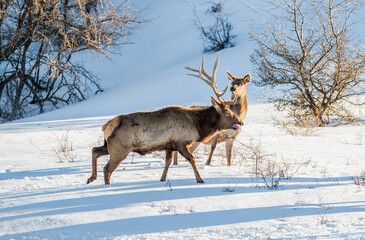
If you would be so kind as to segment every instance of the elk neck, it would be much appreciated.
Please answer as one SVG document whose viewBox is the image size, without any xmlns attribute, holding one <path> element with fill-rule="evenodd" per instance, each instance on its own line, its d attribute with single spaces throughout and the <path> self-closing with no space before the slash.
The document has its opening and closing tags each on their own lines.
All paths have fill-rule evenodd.
<svg viewBox="0 0 365 240">
<path fill-rule="evenodd" d="M 240 96 L 238 98 L 237 103 L 230 106 L 230 108 L 233 112 L 237 114 L 241 120 L 244 120 L 246 116 L 248 107 L 247 102 L 247 98 L 245 94 L 244 97 Z M 234 94 L 232 94 L 232 99 L 234 99 Z"/>
</svg>

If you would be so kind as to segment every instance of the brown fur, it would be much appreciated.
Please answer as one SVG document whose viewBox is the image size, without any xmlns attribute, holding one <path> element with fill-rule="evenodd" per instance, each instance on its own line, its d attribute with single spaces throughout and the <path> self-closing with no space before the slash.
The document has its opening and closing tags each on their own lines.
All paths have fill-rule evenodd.
<svg viewBox="0 0 365 240">
<path fill-rule="evenodd" d="M 227 76 L 231 82 L 232 100 L 236 95 L 239 100 L 236 104 L 230 106 L 230 109 L 237 114 L 242 122 L 243 122 L 247 114 L 248 107 L 247 102 L 247 97 L 246 84 L 251 81 L 251 75 L 249 74 L 242 78 L 235 77 L 231 73 L 227 72 Z M 207 160 L 205 165 L 210 165 L 214 150 L 215 150 L 216 144 L 225 142 L 227 165 L 231 166 L 232 153 L 234 141 L 239 135 L 241 131 L 241 127 L 239 130 L 227 130 L 217 134 L 212 138 L 209 142 L 205 141 L 204 144 L 211 145 L 211 149 Z"/>
<path fill-rule="evenodd" d="M 110 120 L 102 127 L 105 141 L 104 146 L 100 147 L 96 147 L 92 149 L 92 174 L 87 183 L 90 183 L 97 178 L 97 160 L 100 156 L 110 154 L 110 159 L 104 168 L 104 176 L 105 184 L 110 184 L 110 177 L 113 172 L 126 157 L 132 151 L 142 154 L 149 153 L 155 151 L 165 150 L 167 158 L 165 168 L 160 181 L 165 181 L 168 168 L 171 162 L 171 155 L 172 151 L 179 151 L 192 165 L 197 182 L 203 182 L 197 170 L 196 166 L 195 159 L 187 147 L 194 142 L 200 142 L 205 139 L 210 138 L 219 131 L 227 129 L 232 129 L 235 124 L 242 124 L 238 116 L 227 107 L 223 105 L 212 97 L 213 106 L 209 107 L 191 109 L 175 106 L 163 108 L 157 111 L 147 112 L 139 112 L 118 116 Z"/>
<path fill-rule="evenodd" d="M 238 102 L 234 105 L 230 105 L 230 109 L 237 114 L 241 122 L 243 122 L 246 116 L 248 108 L 247 101 L 247 95 L 246 86 L 251 80 L 251 75 L 249 74 L 241 78 L 233 76 L 231 73 L 227 72 L 227 76 L 231 83 L 231 87 L 230 89 L 232 94 L 231 98 L 233 99 L 236 97 L 238 98 Z M 227 165 L 230 166 L 233 147 L 233 143 L 240 133 L 241 132 L 241 128 L 238 130 L 229 129 L 220 132 L 210 138 L 207 138 L 202 141 L 205 145 L 211 145 L 210 153 L 206 162 L 206 165 L 210 165 L 211 163 L 212 156 L 217 144 L 225 142 L 227 162 Z M 202 142 L 198 142 L 191 145 L 190 150 L 192 152 L 194 152 L 200 144 Z M 177 161 L 178 155 L 174 152 L 174 164 L 177 165 L 178 159 Z"/>
</svg>

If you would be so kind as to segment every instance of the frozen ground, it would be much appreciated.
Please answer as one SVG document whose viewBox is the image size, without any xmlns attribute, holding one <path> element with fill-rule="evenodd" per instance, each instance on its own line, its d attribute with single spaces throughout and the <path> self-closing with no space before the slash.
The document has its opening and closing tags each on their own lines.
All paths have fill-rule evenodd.
<svg viewBox="0 0 365 240">
<path fill-rule="evenodd" d="M 102 169 L 108 158 L 99 159 L 99 178 L 89 186 L 85 184 L 91 172 L 91 148 L 100 142 L 100 127 L 109 117 L 42 122 L 4 124 L 0 125 L 0 150 L 2 154 L 0 164 L 0 239 L 197 239 L 365 239 L 365 187 L 354 184 L 353 178 L 365 171 L 364 123 L 316 129 L 313 136 L 302 137 L 290 135 L 273 121 L 279 119 L 270 104 L 255 104 L 250 106 L 250 111 L 237 146 L 233 166 L 227 167 L 221 153 L 222 149 L 217 149 L 212 166 L 204 166 L 207 155 L 206 148 L 201 147 L 197 154 L 199 170 L 206 183 L 196 184 L 190 164 L 180 159 L 180 166 L 171 166 L 166 183 L 158 181 L 163 169 L 163 160 L 158 154 L 145 156 L 131 155 L 122 163 L 113 175 L 110 187 L 103 184 Z M 260 169 L 264 173 L 268 162 L 286 165 L 289 174 L 292 178 L 280 181 L 277 190 L 269 190 L 261 176 L 256 177 L 253 171 L 255 165 L 248 146 L 260 149 L 265 160 Z M 64 142 L 68 145 L 68 157 L 57 158 L 56 152 Z M 266 180 L 270 186 L 271 179 L 268 175 Z"/>
</svg>

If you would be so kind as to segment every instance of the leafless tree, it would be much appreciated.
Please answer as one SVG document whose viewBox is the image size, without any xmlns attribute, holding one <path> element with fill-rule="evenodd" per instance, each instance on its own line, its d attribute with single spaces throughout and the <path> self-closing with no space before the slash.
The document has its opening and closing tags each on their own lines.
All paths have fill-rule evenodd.
<svg viewBox="0 0 365 240">
<path fill-rule="evenodd" d="M 221 0 L 217 2 L 211 2 L 211 6 L 205 12 L 213 17 L 213 25 L 204 26 L 202 21 L 197 11 L 195 4 L 193 0 L 185 0 L 192 11 L 195 17 L 194 22 L 195 27 L 197 28 L 201 35 L 204 45 L 203 53 L 216 52 L 226 48 L 230 48 L 235 46 L 235 39 L 237 35 L 233 33 L 233 27 L 229 19 L 229 15 L 224 12 L 224 4 Z"/>
<path fill-rule="evenodd" d="M 351 30 L 354 23 L 354 18 L 360 7 L 358 0 L 325 0 L 321 1 L 313 0 L 271 0 L 266 2 L 270 7 L 269 13 L 263 14 L 262 10 L 258 11 L 264 24 L 252 26 L 251 37 L 258 46 L 250 57 L 259 77 L 257 84 L 262 86 L 281 87 L 284 94 L 275 100 L 276 106 L 282 110 L 288 108 L 290 115 L 298 119 L 311 118 L 317 126 L 324 126 L 332 116 L 343 117 L 352 113 L 345 106 L 346 102 L 354 104 L 365 104 L 354 97 L 365 93 L 364 79 L 365 63 L 365 52 L 361 43 Z"/>
<path fill-rule="evenodd" d="M 109 0 L 0 0 L 0 117 L 0 121 L 9 121 L 42 112 L 86 99 L 91 92 L 97 93 L 102 90 L 97 82 L 97 78 L 77 60 L 86 53 L 95 52 L 106 57 L 117 52 L 117 46 L 128 43 L 126 38 L 140 21 L 137 12 L 131 10 L 128 5 L 128 1 L 121 1 L 117 7 Z"/>
</svg>

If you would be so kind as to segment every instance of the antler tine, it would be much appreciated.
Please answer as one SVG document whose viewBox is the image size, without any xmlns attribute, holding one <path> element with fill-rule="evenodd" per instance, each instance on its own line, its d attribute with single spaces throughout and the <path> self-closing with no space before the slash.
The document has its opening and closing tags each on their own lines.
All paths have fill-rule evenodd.
<svg viewBox="0 0 365 240">
<path fill-rule="evenodd" d="M 186 75 L 193 76 L 199 78 L 205 82 L 209 85 L 211 86 L 211 83 L 203 77 L 201 73 L 198 74 L 200 75 L 192 74 L 188 74 Z M 191 69 L 185 68 L 189 70 Z"/>
<path fill-rule="evenodd" d="M 202 56 L 202 62 L 201 69 L 200 69 L 202 74 L 212 83 L 212 78 L 211 80 L 212 77 L 207 74 L 204 68 L 204 56 Z"/>
<path fill-rule="evenodd" d="M 201 78 L 202 80 L 203 74 L 207 79 L 203 79 L 206 83 L 211 86 L 211 78 L 206 72 L 204 68 L 204 56 L 202 56 L 202 63 L 200 68 L 199 66 L 199 70 L 197 69 L 190 68 L 189 66 L 185 68 L 191 71 L 198 72 L 200 76 L 199 78 Z"/>
<path fill-rule="evenodd" d="M 200 66 L 198 71 L 198 69 L 194 69 L 188 66 L 186 67 L 185 68 L 190 71 L 199 73 L 199 75 L 195 74 L 187 74 L 201 79 L 211 87 L 212 87 L 213 90 L 218 99 L 221 103 L 225 103 L 225 102 L 222 98 L 223 95 L 227 92 L 229 85 L 222 91 L 218 91 L 216 84 L 216 74 L 219 63 L 219 54 L 217 54 L 217 58 L 214 65 L 213 70 L 212 76 L 209 76 L 206 72 L 204 68 L 204 56 L 202 56 L 202 61 L 201 68 Z"/>
<path fill-rule="evenodd" d="M 229 82 L 226 88 L 223 91 L 219 92 L 216 85 L 216 74 L 219 63 L 219 53 L 217 53 L 217 58 L 213 68 L 213 71 L 212 75 L 211 80 L 215 94 L 216 94 L 220 101 L 224 101 L 224 100 L 220 98 L 226 93 L 229 87 Z"/>
<path fill-rule="evenodd" d="M 234 97 L 234 99 L 225 101 L 223 102 L 227 105 L 233 105 L 237 104 L 239 98 L 236 94 Z"/>
<path fill-rule="evenodd" d="M 227 91 L 229 87 L 229 83 L 227 86 L 223 91 L 216 93 L 217 97 L 222 97 Z"/>
<path fill-rule="evenodd" d="M 206 83 L 213 88 L 211 78 L 205 71 L 204 66 L 204 56 L 202 56 L 202 62 L 201 67 L 198 68 L 200 69 L 195 69 L 188 66 L 184 68 L 187 69 L 187 70 L 199 73 L 199 75 L 193 74 L 186 74 L 192 76 L 199 78 L 205 82 Z M 203 77 L 205 76 L 206 78 Z"/>
<path fill-rule="evenodd" d="M 215 64 L 213 68 L 213 71 L 212 75 L 214 78 L 215 81 L 215 77 L 216 73 L 219 63 L 219 53 L 217 53 L 217 58 Z"/>
</svg>

